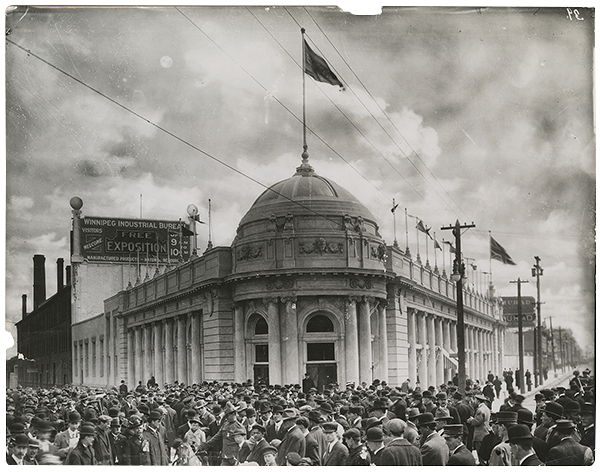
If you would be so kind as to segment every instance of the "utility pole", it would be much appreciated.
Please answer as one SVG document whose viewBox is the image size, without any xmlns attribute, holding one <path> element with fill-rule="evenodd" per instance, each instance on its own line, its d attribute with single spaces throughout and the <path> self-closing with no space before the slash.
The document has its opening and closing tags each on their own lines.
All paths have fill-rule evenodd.
<svg viewBox="0 0 600 472">
<path fill-rule="evenodd" d="M 537 355 L 537 363 L 534 367 L 538 370 L 539 376 L 539 384 L 543 385 L 543 357 L 542 340 L 541 317 L 541 309 L 540 282 L 540 278 L 543 274 L 543 269 L 540 265 L 540 257 L 534 256 L 536 263 L 532 269 L 532 276 L 536 277 L 537 295 L 537 341 L 536 345 L 537 349 L 535 352 Z"/>
<path fill-rule="evenodd" d="M 466 228 L 466 229 L 475 227 L 475 224 L 461 226 L 457 218 L 454 226 L 441 227 L 441 230 L 452 230 L 455 240 L 455 259 L 453 265 L 453 272 L 450 279 L 456 282 L 457 296 L 457 340 L 458 362 L 458 390 L 464 394 L 466 390 L 466 374 L 465 335 L 464 313 L 463 302 L 463 279 L 465 276 L 465 266 L 461 259 L 461 229 Z"/>
<path fill-rule="evenodd" d="M 563 352 L 562 333 L 562 329 L 559 325 L 558 331 L 559 329 L 559 341 L 560 351 L 561 369 L 564 374 L 564 361 Z"/>
<path fill-rule="evenodd" d="M 521 392 L 525 392 L 524 377 L 524 360 L 523 337 L 523 322 L 522 317 L 521 294 L 521 283 L 528 283 L 528 281 L 524 281 L 519 278 L 518 277 L 517 281 L 510 281 L 510 283 L 517 283 L 518 287 L 518 332 L 519 354 L 519 376 L 518 374 L 519 386 Z"/>
<path fill-rule="evenodd" d="M 552 344 L 552 361 L 554 373 L 554 376 L 556 379 L 557 375 L 556 368 L 556 364 L 555 347 L 553 330 L 552 323 L 552 317 L 549 317 L 550 321 L 551 338 Z"/>
</svg>

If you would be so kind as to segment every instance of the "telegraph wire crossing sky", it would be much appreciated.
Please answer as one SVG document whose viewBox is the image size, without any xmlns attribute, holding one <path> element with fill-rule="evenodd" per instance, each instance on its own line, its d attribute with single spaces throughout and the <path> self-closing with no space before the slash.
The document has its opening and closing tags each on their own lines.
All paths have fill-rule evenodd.
<svg viewBox="0 0 600 472">
<path fill-rule="evenodd" d="M 595 315 L 595 140 L 593 126 L 593 11 L 583 8 L 577 21 L 563 8 L 489 8 L 389 7 L 378 16 L 357 16 L 324 7 L 186 7 L 147 8 L 16 8 L 7 13 L 6 66 L 7 114 L 6 199 L 6 329 L 16 337 L 15 322 L 21 318 L 21 293 L 31 295 L 33 254 L 45 254 L 47 274 L 58 257 L 69 258 L 70 197 L 82 197 L 84 216 L 139 217 L 141 194 L 145 219 L 186 219 L 188 203 L 197 205 L 205 222 L 211 198 L 212 244 L 231 245 L 238 222 L 264 188 L 291 176 L 301 162 L 303 149 L 302 26 L 312 51 L 324 59 L 345 89 L 304 76 L 308 155 L 316 172 L 350 190 L 375 215 L 386 244 L 409 245 L 412 254 L 452 270 L 448 246 L 444 254 L 416 226 L 420 221 L 440 243 L 453 237 L 439 228 L 457 221 L 476 224 L 462 235 L 463 256 L 472 260 L 469 283 L 482 289 L 491 274 L 498 296 L 517 296 L 511 280 L 528 278 L 538 255 L 545 270 L 541 282 L 542 318 L 552 317 L 554 326 L 572 329 L 582 348 L 593 346 Z M 490 262 L 490 233 L 516 264 Z M 207 225 L 200 226 L 199 247 L 204 250 L 208 242 Z M 534 281 L 523 287 L 523 295 L 537 296 Z M 47 275 L 48 297 L 56 291 L 55 279 Z"/>
</svg>

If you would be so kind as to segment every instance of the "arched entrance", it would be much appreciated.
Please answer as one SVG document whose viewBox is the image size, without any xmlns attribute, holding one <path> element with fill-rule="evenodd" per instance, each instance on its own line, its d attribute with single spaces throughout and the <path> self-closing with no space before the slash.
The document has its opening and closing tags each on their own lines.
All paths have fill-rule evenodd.
<svg viewBox="0 0 600 472">
<path fill-rule="evenodd" d="M 329 314 L 325 312 L 317 312 L 307 318 L 305 327 L 306 365 L 306 371 L 314 381 L 318 391 L 321 392 L 331 384 L 338 381 L 338 365 L 336 353 L 337 349 L 338 334 L 336 332 L 334 324 Z"/>
<path fill-rule="evenodd" d="M 254 384 L 258 385 L 262 383 L 269 386 L 269 360 L 268 337 L 268 324 L 265 318 L 259 314 L 254 313 L 250 316 L 247 327 L 249 336 L 247 338 L 249 342 L 247 343 L 248 357 L 250 361 Z"/>
</svg>

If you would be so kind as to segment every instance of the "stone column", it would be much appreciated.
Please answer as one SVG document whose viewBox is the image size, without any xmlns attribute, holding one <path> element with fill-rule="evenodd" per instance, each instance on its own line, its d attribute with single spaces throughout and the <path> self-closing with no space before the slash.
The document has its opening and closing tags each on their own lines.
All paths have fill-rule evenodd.
<svg viewBox="0 0 600 472">
<path fill-rule="evenodd" d="M 449 326 L 450 332 L 450 344 L 452 351 L 457 352 L 457 324 L 455 321 L 451 321 L 450 323 L 449 321 L 450 328 Z"/>
<path fill-rule="evenodd" d="M 437 387 L 436 366 L 436 336 L 434 318 L 436 317 L 432 314 L 427 314 L 427 320 L 428 340 L 429 348 L 428 383 L 426 387 L 433 386 Z"/>
<path fill-rule="evenodd" d="M 428 374 L 428 367 L 427 348 L 426 350 L 427 342 L 427 334 L 425 312 L 417 312 L 417 318 L 419 326 L 419 331 L 420 337 L 419 341 L 422 347 L 421 350 L 421 357 L 419 365 L 419 378 L 422 391 L 423 390 L 427 389 L 429 385 L 428 384 L 429 379 Z"/>
<path fill-rule="evenodd" d="M 142 365 L 143 357 L 142 334 L 142 327 L 135 327 L 134 329 L 135 367 L 134 385 L 131 388 L 135 388 L 141 379 L 143 383 L 143 363 Z"/>
<path fill-rule="evenodd" d="M 163 329 L 164 343 L 163 347 L 164 351 L 164 382 L 168 384 L 173 383 L 175 370 L 174 357 L 173 334 L 173 319 L 165 319 L 163 322 Z"/>
<path fill-rule="evenodd" d="M 181 383 L 188 384 L 187 373 L 187 350 L 186 315 L 179 315 L 177 318 L 177 330 L 176 335 L 177 351 L 176 355 L 177 361 L 177 380 Z"/>
<path fill-rule="evenodd" d="M 202 342 L 200 334 L 201 330 L 201 316 L 200 312 L 194 312 L 190 314 L 191 318 L 191 376 L 190 383 L 202 383 L 202 361 L 201 344 Z"/>
<path fill-rule="evenodd" d="M 234 381 L 237 383 L 242 383 L 247 379 L 246 370 L 246 354 L 245 331 L 244 308 L 243 303 L 235 303 L 234 306 L 234 356 Z"/>
<path fill-rule="evenodd" d="M 408 332 L 409 350 L 408 367 L 409 377 L 411 382 L 411 386 L 415 385 L 417 377 L 417 350 L 416 346 L 417 342 L 416 335 L 416 313 L 414 309 L 410 308 L 407 310 L 408 322 Z M 399 379 L 403 381 L 405 379 Z"/>
<path fill-rule="evenodd" d="M 358 311 L 359 356 L 359 363 L 360 383 L 365 382 L 370 386 L 372 382 L 372 358 L 370 310 L 370 300 L 365 296 L 363 301 L 359 302 Z"/>
<path fill-rule="evenodd" d="M 163 370 L 163 358 L 162 343 L 161 322 L 153 322 L 154 340 L 154 371 L 155 379 L 158 385 L 162 387 L 164 385 Z"/>
<path fill-rule="evenodd" d="M 283 384 L 300 384 L 303 377 L 301 370 L 299 354 L 298 333 L 298 323 L 296 305 L 296 297 L 285 297 L 281 299 L 285 306 L 284 316 L 282 320 L 281 328 L 282 344 L 282 370 Z"/>
<path fill-rule="evenodd" d="M 388 348 L 387 335 L 386 302 L 380 300 L 377 308 L 379 319 L 379 346 L 378 361 L 379 367 L 378 378 L 382 381 L 388 382 L 389 378 L 388 365 Z"/>
<path fill-rule="evenodd" d="M 442 320 L 440 317 L 436 317 L 435 322 L 435 334 L 436 344 L 438 347 L 436 358 L 436 382 L 435 386 L 438 387 L 440 384 L 445 382 L 444 373 L 444 357 L 443 353 L 441 349 L 443 346 L 443 339 Z"/>
<path fill-rule="evenodd" d="M 347 303 L 347 315 L 345 318 L 346 323 L 345 328 L 345 346 L 346 350 L 345 354 L 346 360 L 346 382 L 353 382 L 356 386 L 360 385 L 359 366 L 359 348 L 358 329 L 357 304 L 359 297 L 349 296 Z"/>
<path fill-rule="evenodd" d="M 484 352 L 483 333 L 482 329 L 478 329 L 477 332 L 478 345 L 479 357 L 479 377 L 478 377 L 480 381 L 484 381 L 486 376 L 484 370 Z"/>
<path fill-rule="evenodd" d="M 282 355 L 281 344 L 280 326 L 278 297 L 271 297 L 263 300 L 263 303 L 267 306 L 268 322 L 268 332 L 269 368 L 269 382 L 271 385 L 282 384 L 282 372 L 281 357 Z"/>
<path fill-rule="evenodd" d="M 133 329 L 128 329 L 127 332 L 127 375 L 126 382 L 130 389 L 135 387 L 135 355 L 136 349 L 134 336 L 135 336 Z"/>
<path fill-rule="evenodd" d="M 494 375 L 498 375 L 501 380 L 502 378 L 502 371 L 498 367 L 498 353 L 499 349 L 498 344 L 498 326 L 494 324 L 492 328 L 491 339 L 491 350 L 492 370 Z"/>
</svg>

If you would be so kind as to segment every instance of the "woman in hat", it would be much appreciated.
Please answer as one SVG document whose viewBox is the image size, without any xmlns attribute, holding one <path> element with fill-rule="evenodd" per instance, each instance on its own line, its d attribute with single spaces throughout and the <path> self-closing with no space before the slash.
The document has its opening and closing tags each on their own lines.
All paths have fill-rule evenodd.
<svg viewBox="0 0 600 472">
<path fill-rule="evenodd" d="M 84 423 L 80 429 L 79 441 L 76 447 L 68 454 L 66 461 L 66 465 L 97 465 L 97 463 L 93 446 L 96 434 L 95 428 L 93 424 Z"/>
</svg>

